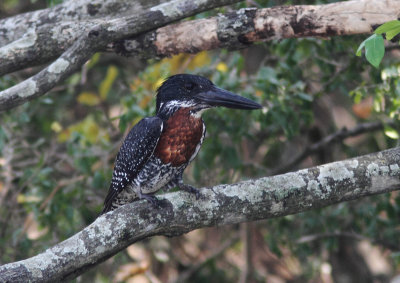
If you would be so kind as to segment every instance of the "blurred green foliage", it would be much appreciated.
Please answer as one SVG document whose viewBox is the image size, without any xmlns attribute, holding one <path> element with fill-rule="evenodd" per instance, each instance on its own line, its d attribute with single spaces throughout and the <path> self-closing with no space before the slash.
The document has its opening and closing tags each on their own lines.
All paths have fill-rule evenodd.
<svg viewBox="0 0 400 283">
<path fill-rule="evenodd" d="M 207 128 L 207 137 L 197 158 L 186 171 L 185 177 L 189 183 L 199 187 L 227 183 L 269 175 L 295 158 L 308 146 L 345 126 L 349 128 L 367 121 L 396 121 L 381 132 L 367 132 L 360 137 L 331 144 L 296 165 L 294 169 L 307 167 L 381 150 L 398 145 L 398 127 L 400 100 L 400 58 L 397 48 L 387 52 L 379 68 L 373 68 L 364 60 L 353 55 L 362 37 L 332 37 L 327 40 L 313 38 L 301 39 L 289 39 L 258 44 L 246 50 L 236 51 L 219 50 L 191 55 L 180 55 L 158 61 L 143 62 L 132 58 L 121 58 L 111 54 L 95 54 L 81 72 L 74 74 L 49 94 L 0 115 L 0 264 L 32 256 L 74 234 L 92 222 L 101 210 L 111 177 L 113 162 L 124 135 L 143 117 L 155 115 L 155 90 L 168 75 L 186 72 L 206 76 L 219 86 L 255 100 L 265 106 L 262 111 L 240 111 L 228 109 L 211 109 L 203 115 Z M 325 251 L 336 251 L 341 244 L 340 237 L 328 236 L 342 232 L 361 235 L 388 251 L 393 274 L 399 271 L 400 207 L 400 194 L 394 193 L 368 198 L 294 215 L 258 222 L 253 234 L 261 234 L 262 244 L 280 258 L 290 259 L 301 265 L 300 270 L 292 273 L 304 281 L 316 282 L 321 275 L 321 264 L 330 260 Z M 231 282 L 240 276 L 240 267 L 228 259 L 227 254 L 223 259 L 212 258 L 191 278 L 196 282 Z M 85 275 L 84 279 L 106 282 L 115 275 L 119 266 L 132 261 L 133 257 L 121 252 L 111 261 Z M 142 244 L 152 253 L 153 272 L 165 279 L 167 274 L 162 265 L 181 271 L 186 268 L 176 257 L 169 255 L 169 264 L 162 262 L 156 243 L 149 241 Z M 257 1 L 260 6 L 267 7 L 279 4 L 320 4 L 334 1 Z M 219 242 L 235 234 L 238 227 L 234 226 L 222 231 L 205 231 L 203 237 L 207 245 L 207 233 L 218 234 Z M 14 74 L 0 78 L 0 91 L 17 83 L 21 78 Z M 170 240 L 167 254 L 177 253 L 185 238 L 180 236 L 180 243 Z M 254 282 L 265 282 L 265 273 L 255 270 Z M 298 241 L 308 235 L 328 235 L 313 241 Z M 230 247 L 232 255 L 244 248 L 242 244 Z M 19 1 L 6 1 L 2 9 Z M 249 4 L 241 3 L 237 7 L 243 7 Z"/>
</svg>

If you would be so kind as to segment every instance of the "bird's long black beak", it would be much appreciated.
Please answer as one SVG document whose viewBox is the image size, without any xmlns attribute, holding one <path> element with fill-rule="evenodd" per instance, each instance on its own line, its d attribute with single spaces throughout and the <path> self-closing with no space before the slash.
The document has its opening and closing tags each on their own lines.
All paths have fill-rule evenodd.
<svg viewBox="0 0 400 283">
<path fill-rule="evenodd" d="M 226 90 L 213 86 L 213 88 L 206 92 L 202 92 L 195 95 L 195 97 L 201 101 L 201 102 L 211 106 L 212 107 L 222 106 L 223 107 L 238 109 L 245 109 L 249 110 L 262 108 L 261 105 L 251 100 L 235 94 Z"/>
</svg>

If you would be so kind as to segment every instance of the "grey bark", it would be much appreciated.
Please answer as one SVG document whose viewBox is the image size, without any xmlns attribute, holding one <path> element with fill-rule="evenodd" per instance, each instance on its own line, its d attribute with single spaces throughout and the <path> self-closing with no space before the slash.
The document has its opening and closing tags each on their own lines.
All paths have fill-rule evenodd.
<svg viewBox="0 0 400 283">
<path fill-rule="evenodd" d="M 67 0 L 62 3 L 53 7 L 36 11 L 28 12 L 4 19 L 0 19 L 0 46 L 3 46 L 21 38 L 27 31 L 34 31 L 43 26 L 50 27 L 60 23 L 71 23 L 102 18 L 122 17 L 134 14 L 153 6 L 169 1 L 167 0 L 81 0 Z"/>
<path fill-rule="evenodd" d="M 175 21 L 215 7 L 231 4 L 239 0 L 230 0 L 207 1 L 177 0 L 167 2 L 138 12 L 131 2 L 124 0 L 111 0 L 97 1 L 90 3 L 85 0 L 67 2 L 54 8 L 22 15 L 0 21 L 0 31 L 8 44 L 0 48 L 0 76 L 26 67 L 48 62 L 58 57 L 56 61 L 36 75 L 15 86 L 0 92 L 0 111 L 9 109 L 42 95 L 79 68 L 94 52 L 107 50 L 131 56 L 141 55 L 147 57 L 161 57 L 184 52 L 192 53 L 221 47 L 236 48 L 243 48 L 254 42 L 292 37 L 315 36 L 328 36 L 365 33 L 371 32 L 377 25 L 400 17 L 400 1 L 361 0 L 341 2 L 317 6 L 285 6 L 266 9 L 244 9 L 209 19 L 186 22 L 161 28 Z M 19 40 L 11 36 L 13 28 L 16 34 L 24 34 Z M 17 27 L 21 25 L 25 29 L 25 33 Z M 145 5 L 156 3 L 152 1 Z M 130 9 L 130 13 L 123 9 Z"/>
<path fill-rule="evenodd" d="M 194 15 L 200 12 L 235 2 L 235 0 L 203 0 L 199 1 L 185 0 L 172 0 L 172 1 L 155 6 L 134 15 L 115 19 L 103 20 L 82 35 L 54 62 L 34 76 L 10 88 L 0 92 L 0 111 L 14 107 L 44 94 L 52 88 L 60 81 L 64 79 L 79 68 L 82 65 L 96 52 L 105 48 L 108 43 L 139 34 L 183 18 Z M 29 45 L 35 42 L 37 38 L 35 32 L 22 44 Z M 9 44 L 6 48 L 12 48 Z"/>
<path fill-rule="evenodd" d="M 74 278 L 93 266 L 105 260 L 133 243 L 155 235 L 176 236 L 203 227 L 233 224 L 287 215 L 372 195 L 384 193 L 400 189 L 400 147 L 384 151 L 286 174 L 246 181 L 230 185 L 220 185 L 210 188 L 204 188 L 200 190 L 202 197 L 198 200 L 191 194 L 184 192 L 178 192 L 161 195 L 162 203 L 159 208 L 154 208 L 144 201 L 135 202 L 103 215 L 90 225 L 70 238 L 34 257 L 21 261 L 0 266 L 0 282 L 55 282 Z"/>
<path fill-rule="evenodd" d="M 312 5 L 286 6 L 261 9 L 244 9 L 210 18 L 190 21 L 164 27 L 149 32 L 132 39 L 125 39 L 113 43 L 101 50 L 119 53 L 128 56 L 139 56 L 148 58 L 169 56 L 183 52 L 190 53 L 195 53 L 200 51 L 226 47 L 232 49 L 243 48 L 255 42 L 286 38 L 312 36 L 330 37 L 337 35 L 343 35 L 369 33 L 378 25 L 400 17 L 400 5 L 398 1 L 363 0 L 355 1 L 341 2 L 318 6 Z M 0 25 L 8 28 L 0 28 L 0 59 L 0 75 L 48 62 L 59 56 L 81 36 L 102 21 L 133 14 L 152 6 L 146 3 L 146 8 L 139 0 L 138 8 L 128 1 L 107 0 L 102 5 L 99 1 L 89 4 L 87 0 L 76 1 L 69 1 L 57 7 L 14 17 L 0 21 Z M 5 40 L 1 40 L 1 31 L 3 31 Z M 25 32 L 19 27 L 22 21 Z M 30 16 L 25 20 L 24 15 Z M 105 11 L 110 8 L 109 14 Z"/>
<path fill-rule="evenodd" d="M 0 20 L 0 68 L 0 75 L 2 75 L 25 68 L 49 62 L 59 56 L 79 38 L 82 34 L 86 33 L 100 23 L 115 18 L 120 18 L 140 13 L 144 10 L 162 3 L 168 2 L 168 0 L 155 0 L 151 1 L 141 0 L 132 1 L 128 0 L 68 0 L 54 7 L 37 11 L 22 14 L 12 17 Z"/>
<path fill-rule="evenodd" d="M 341 35 L 347 35 L 371 33 L 378 26 L 388 21 L 398 19 L 400 15 L 400 1 L 361 0 L 341 2 L 323 5 L 301 5 L 283 6 L 261 9 L 243 9 L 225 14 L 221 14 L 216 17 L 180 23 L 160 28 L 142 35 L 137 38 L 116 43 L 110 51 L 121 52 L 125 55 L 131 55 L 149 57 L 160 57 L 169 56 L 180 53 L 195 53 L 200 51 L 221 48 L 238 49 L 247 47 L 252 43 L 276 39 L 310 37 L 329 37 Z"/>
</svg>

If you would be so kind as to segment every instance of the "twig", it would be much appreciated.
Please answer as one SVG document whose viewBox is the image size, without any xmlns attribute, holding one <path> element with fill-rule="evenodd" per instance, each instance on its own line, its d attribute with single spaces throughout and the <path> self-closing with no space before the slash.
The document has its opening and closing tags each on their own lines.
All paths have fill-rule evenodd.
<svg viewBox="0 0 400 283">
<path fill-rule="evenodd" d="M 4 163 L 0 167 L 4 167 L 3 168 L 4 183 L 2 184 L 2 188 L 0 191 L 0 206 L 2 206 L 2 204 L 5 200 L 10 189 L 11 189 L 13 172 L 11 162 L 12 161 L 14 157 L 14 153 L 13 142 L 10 142 L 10 145 L 5 145 L 3 149 L 3 157 Z"/>
<path fill-rule="evenodd" d="M 192 275 L 196 273 L 205 265 L 212 260 L 213 260 L 218 257 L 229 248 L 235 244 L 240 240 L 240 235 L 241 234 L 237 233 L 229 239 L 224 242 L 217 250 L 212 253 L 207 257 L 200 262 L 197 263 L 193 265 L 187 270 L 181 273 L 176 279 L 172 281 L 172 283 L 176 283 L 187 282 L 189 278 L 190 279 Z"/>
<path fill-rule="evenodd" d="M 252 232 L 251 228 L 252 224 L 250 223 L 243 223 L 241 226 L 242 237 L 243 239 L 242 241 L 244 244 L 243 254 L 244 258 L 244 263 L 245 265 L 241 273 L 239 281 L 240 283 L 244 283 L 251 282 L 251 277 L 253 273 L 252 254 Z"/>
<path fill-rule="evenodd" d="M 74 178 L 60 181 L 59 183 L 46 198 L 42 203 L 39 208 L 39 211 L 43 211 L 47 206 L 48 203 L 53 199 L 56 194 L 61 188 L 66 186 L 68 185 L 84 179 L 84 176 L 79 176 Z M 34 215 L 33 214 L 29 214 L 25 219 L 24 224 L 22 231 L 17 239 L 18 242 L 24 234 L 27 232 L 29 228 L 32 224 L 34 219 Z"/>
<path fill-rule="evenodd" d="M 383 129 L 385 125 L 395 126 L 393 120 L 385 123 L 381 122 L 373 122 L 363 123 L 358 125 L 354 128 L 349 130 L 344 128 L 334 133 L 327 136 L 320 141 L 311 145 L 307 146 L 305 150 L 296 157 L 286 164 L 274 170 L 271 175 L 281 174 L 282 173 L 287 172 L 294 168 L 298 164 L 300 163 L 310 155 L 320 150 L 330 144 L 341 141 L 347 138 L 355 136 L 368 132 L 375 131 Z"/>
<path fill-rule="evenodd" d="M 366 240 L 373 244 L 377 244 L 389 249 L 393 251 L 398 251 L 400 250 L 400 246 L 391 244 L 379 239 L 374 239 L 352 232 L 333 232 L 329 233 L 315 234 L 303 236 L 295 242 L 298 244 L 302 244 L 314 241 L 317 241 L 325 238 L 338 237 L 342 237 L 351 238 L 360 241 Z"/>
</svg>

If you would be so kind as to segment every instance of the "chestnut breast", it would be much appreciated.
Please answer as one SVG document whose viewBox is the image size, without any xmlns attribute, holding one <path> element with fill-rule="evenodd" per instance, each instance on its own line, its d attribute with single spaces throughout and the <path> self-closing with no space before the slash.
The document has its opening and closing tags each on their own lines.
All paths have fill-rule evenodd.
<svg viewBox="0 0 400 283">
<path fill-rule="evenodd" d="M 196 117 L 190 114 L 190 108 L 183 108 L 176 111 L 164 124 L 163 131 L 160 138 L 154 153 L 155 156 L 161 159 L 164 164 L 170 163 L 172 166 L 177 167 L 189 162 L 194 153 L 195 154 L 197 145 L 201 142 L 203 135 L 204 128 L 202 119 L 200 117 Z"/>
</svg>

